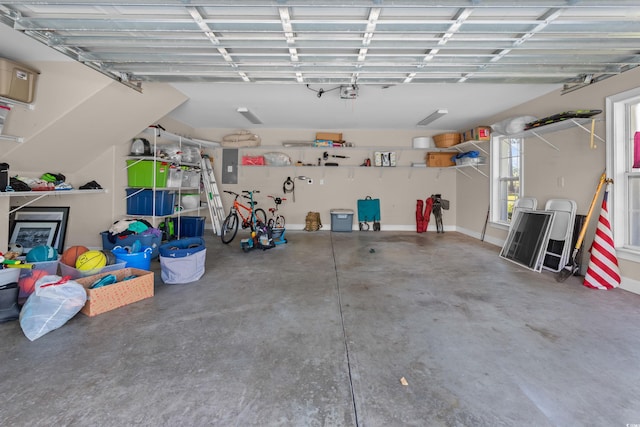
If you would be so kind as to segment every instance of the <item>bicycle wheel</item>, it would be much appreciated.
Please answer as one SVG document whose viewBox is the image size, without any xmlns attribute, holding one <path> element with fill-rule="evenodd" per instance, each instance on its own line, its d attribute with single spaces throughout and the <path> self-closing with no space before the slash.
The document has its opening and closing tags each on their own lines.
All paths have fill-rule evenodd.
<svg viewBox="0 0 640 427">
<path fill-rule="evenodd" d="M 238 229 L 238 225 L 239 223 L 237 213 L 233 212 L 227 216 L 223 222 L 221 229 L 221 239 L 223 243 L 227 244 L 231 242 L 235 237 L 237 233 Z"/>
<path fill-rule="evenodd" d="M 278 215 L 275 222 L 275 227 L 278 228 L 285 228 L 285 217 L 281 215 Z"/>
<path fill-rule="evenodd" d="M 259 208 L 257 210 L 256 208 L 254 212 L 257 222 L 267 225 L 267 218 L 266 213 L 263 209 Z"/>
<path fill-rule="evenodd" d="M 274 228 L 276 223 L 274 219 L 275 218 L 269 218 L 267 225 L 270 228 Z"/>
</svg>

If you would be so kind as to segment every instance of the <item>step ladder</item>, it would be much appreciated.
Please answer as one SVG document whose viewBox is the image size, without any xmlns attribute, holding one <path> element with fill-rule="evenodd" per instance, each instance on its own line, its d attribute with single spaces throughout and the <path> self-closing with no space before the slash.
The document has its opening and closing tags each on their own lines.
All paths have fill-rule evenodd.
<svg viewBox="0 0 640 427">
<path fill-rule="evenodd" d="M 219 236 L 221 235 L 222 224 L 224 220 L 225 214 L 217 184 L 211 160 L 207 155 L 203 155 L 201 161 L 202 179 L 206 193 L 207 203 L 209 211 L 210 217 L 214 232 Z"/>
</svg>

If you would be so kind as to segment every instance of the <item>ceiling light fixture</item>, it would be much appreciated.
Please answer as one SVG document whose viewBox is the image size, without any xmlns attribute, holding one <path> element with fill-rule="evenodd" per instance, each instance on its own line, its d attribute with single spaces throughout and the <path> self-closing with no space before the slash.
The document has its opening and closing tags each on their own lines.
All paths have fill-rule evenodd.
<svg viewBox="0 0 640 427">
<path fill-rule="evenodd" d="M 426 126 L 445 115 L 449 113 L 447 109 L 439 109 L 434 112 L 419 122 L 418 121 L 417 126 Z"/>
<path fill-rule="evenodd" d="M 237 107 L 237 112 L 244 116 L 247 120 L 254 124 L 263 124 L 263 122 L 254 114 L 247 108 L 245 107 L 239 107 L 238 109 Z"/>
</svg>

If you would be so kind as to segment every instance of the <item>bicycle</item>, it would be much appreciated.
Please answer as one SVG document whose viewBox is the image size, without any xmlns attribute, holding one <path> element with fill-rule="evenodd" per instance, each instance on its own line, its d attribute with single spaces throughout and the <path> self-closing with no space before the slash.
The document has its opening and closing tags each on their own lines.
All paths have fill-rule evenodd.
<svg viewBox="0 0 640 427">
<path fill-rule="evenodd" d="M 242 228 L 249 228 L 255 232 L 255 226 L 259 223 L 266 224 L 266 214 L 264 210 L 260 208 L 255 208 L 257 202 L 253 200 L 253 195 L 260 192 L 256 190 L 252 191 L 243 190 L 243 197 L 249 199 L 249 206 L 244 205 L 238 201 L 240 194 L 230 191 L 224 190 L 224 192 L 235 196 L 232 206 L 228 215 L 223 221 L 221 229 L 221 239 L 223 243 L 227 244 L 234 240 L 237 233 L 240 222 L 238 217 L 242 218 Z"/>
<path fill-rule="evenodd" d="M 272 216 L 268 219 L 267 226 L 271 228 L 285 228 L 285 216 L 278 214 L 278 208 L 281 203 L 287 199 L 285 198 L 277 197 L 270 195 L 268 197 L 274 200 L 275 206 L 274 208 L 269 208 L 268 210 L 271 215 Z"/>
</svg>

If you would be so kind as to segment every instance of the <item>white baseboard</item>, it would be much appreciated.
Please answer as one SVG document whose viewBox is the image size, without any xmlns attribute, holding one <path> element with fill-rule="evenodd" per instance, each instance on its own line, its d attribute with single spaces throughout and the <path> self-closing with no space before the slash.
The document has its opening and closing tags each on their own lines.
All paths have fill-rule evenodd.
<svg viewBox="0 0 640 427">
<path fill-rule="evenodd" d="M 482 234 L 462 227 L 456 227 L 455 230 L 456 231 L 466 235 L 480 240 Z M 485 236 L 484 242 L 492 244 L 501 248 L 504 244 L 504 240 L 499 239 L 489 236 Z"/>
<path fill-rule="evenodd" d="M 416 232 L 416 225 L 387 225 L 381 223 L 381 231 L 405 231 Z M 287 224 L 286 227 L 289 230 L 304 230 L 305 224 Z M 331 223 L 327 224 L 324 224 L 320 231 L 331 231 Z M 444 226 L 444 231 L 456 231 L 455 226 Z M 435 232 L 437 229 L 435 225 L 429 224 L 427 231 L 431 231 Z M 352 231 L 359 231 L 359 226 L 356 222 L 352 227 Z M 371 222 L 369 231 L 374 230 Z"/>
<path fill-rule="evenodd" d="M 622 277 L 620 288 L 625 290 L 636 294 L 640 294 L 640 281 L 626 277 Z"/>
</svg>

